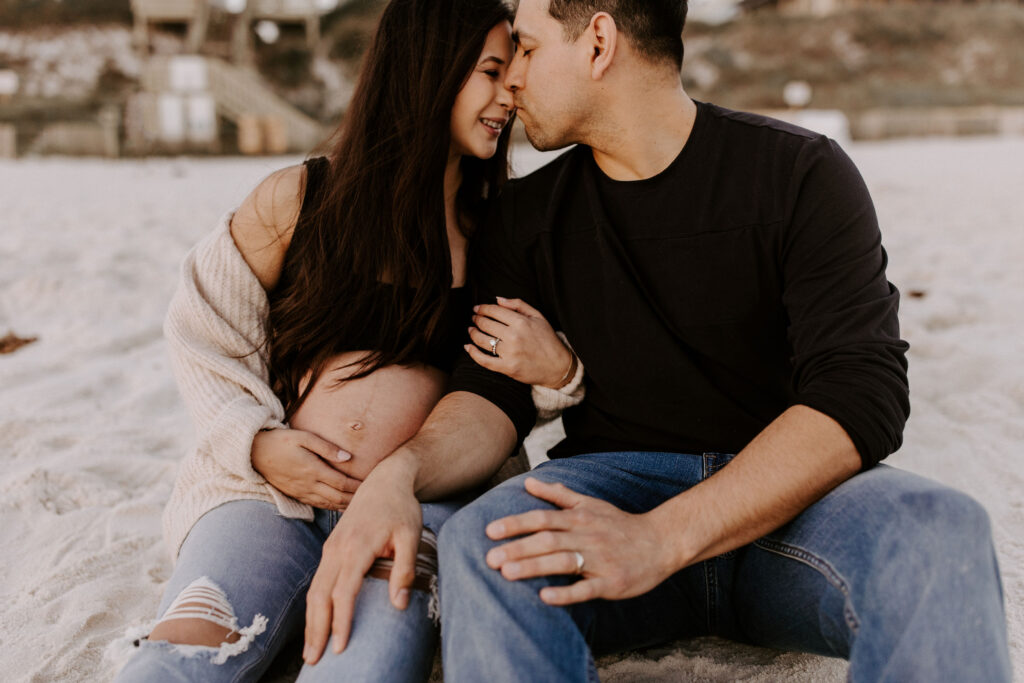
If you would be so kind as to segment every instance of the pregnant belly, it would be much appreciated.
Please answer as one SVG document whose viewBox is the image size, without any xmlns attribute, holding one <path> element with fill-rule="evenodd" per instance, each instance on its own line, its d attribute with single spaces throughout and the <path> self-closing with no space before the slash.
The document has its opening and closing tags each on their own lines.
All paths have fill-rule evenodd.
<svg viewBox="0 0 1024 683">
<path fill-rule="evenodd" d="M 343 354 L 331 359 L 310 394 L 291 419 L 290 426 L 295 429 L 312 432 L 351 453 L 354 459 L 343 466 L 347 474 L 362 480 L 383 459 L 416 433 L 430 412 L 443 395 L 447 377 L 442 371 L 427 365 L 401 366 L 384 366 L 364 378 L 348 381 L 344 379 L 354 370 L 343 366 L 359 359 L 362 354 L 357 352 Z"/>
</svg>

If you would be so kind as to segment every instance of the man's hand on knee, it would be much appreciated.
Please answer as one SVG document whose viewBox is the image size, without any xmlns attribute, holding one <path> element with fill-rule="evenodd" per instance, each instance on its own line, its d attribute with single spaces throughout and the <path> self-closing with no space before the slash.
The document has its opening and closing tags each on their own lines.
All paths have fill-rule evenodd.
<svg viewBox="0 0 1024 683">
<path fill-rule="evenodd" d="M 389 591 L 392 603 L 398 609 L 403 610 L 409 605 L 409 592 L 415 578 L 415 566 L 422 525 L 421 507 L 413 492 L 411 478 L 406 482 L 400 468 L 388 466 L 385 460 L 368 476 L 324 545 L 321 561 L 307 594 L 304 660 L 311 665 L 319 661 L 329 640 L 333 635 L 333 651 L 340 654 L 348 644 L 356 600 L 365 576 L 378 557 L 394 558 L 389 581 Z"/>
<path fill-rule="evenodd" d="M 515 580 L 554 575 L 580 575 L 580 580 L 567 586 L 543 588 L 540 593 L 541 600 L 552 605 L 567 605 L 600 598 L 613 600 L 624 599 L 644 594 L 658 585 L 678 569 L 664 547 L 662 535 L 647 516 L 627 513 L 604 501 L 577 493 L 560 484 L 545 483 L 532 477 L 525 479 L 525 488 L 531 495 L 559 506 L 560 510 L 536 510 L 496 520 L 487 526 L 486 533 L 493 540 L 518 539 L 492 549 L 487 555 L 487 565 L 501 572 L 506 579 Z"/>
</svg>

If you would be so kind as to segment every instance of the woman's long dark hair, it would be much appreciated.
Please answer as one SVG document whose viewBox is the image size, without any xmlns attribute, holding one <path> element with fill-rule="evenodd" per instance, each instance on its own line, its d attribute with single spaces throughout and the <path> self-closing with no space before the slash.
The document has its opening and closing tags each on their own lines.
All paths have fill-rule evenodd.
<svg viewBox="0 0 1024 683">
<path fill-rule="evenodd" d="M 285 277 L 271 296 L 268 331 L 272 385 L 291 417 L 324 371 L 327 360 L 341 352 L 371 350 L 348 377 L 359 378 L 385 365 L 416 362 L 440 333 L 453 280 L 444 204 L 444 178 L 451 145 L 451 112 L 458 93 L 474 69 L 490 29 L 513 17 L 502 0 L 392 0 L 385 10 L 365 60 L 354 96 L 329 155 L 330 169 L 316 199 L 315 210 L 305 207 L 285 258 Z M 461 162 L 463 178 L 457 201 L 460 214 L 468 219 L 461 229 L 468 233 L 480 222 L 486 201 L 508 178 L 509 124 L 501 135 L 496 156 L 486 161 L 467 156 Z M 312 374 L 302 393 L 299 389 L 308 373 Z"/>
</svg>

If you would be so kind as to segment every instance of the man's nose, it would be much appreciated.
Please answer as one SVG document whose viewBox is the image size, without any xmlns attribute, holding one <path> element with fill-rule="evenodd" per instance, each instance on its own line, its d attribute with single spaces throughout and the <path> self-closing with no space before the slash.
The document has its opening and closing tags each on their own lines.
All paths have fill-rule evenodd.
<svg viewBox="0 0 1024 683">
<path fill-rule="evenodd" d="M 512 59 L 506 72 L 504 83 L 504 88 L 513 93 L 521 89 L 522 84 L 521 71 L 519 67 L 520 61 L 518 55 L 512 57 Z"/>
</svg>

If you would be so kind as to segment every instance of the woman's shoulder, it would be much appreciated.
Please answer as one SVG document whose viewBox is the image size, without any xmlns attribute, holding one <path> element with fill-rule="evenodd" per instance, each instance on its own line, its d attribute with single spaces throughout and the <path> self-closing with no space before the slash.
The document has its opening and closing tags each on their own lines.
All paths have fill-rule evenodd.
<svg viewBox="0 0 1024 683">
<path fill-rule="evenodd" d="M 275 171 L 258 184 L 232 216 L 230 229 L 232 237 L 245 260 L 267 290 L 272 289 L 279 279 L 284 260 L 301 211 L 307 180 L 307 164 L 297 164 Z"/>
</svg>

